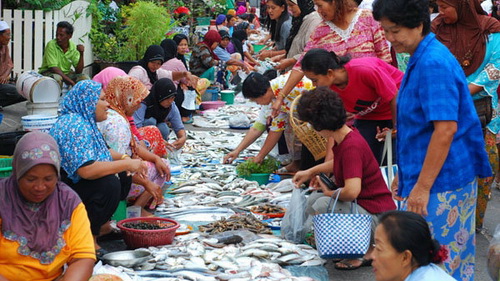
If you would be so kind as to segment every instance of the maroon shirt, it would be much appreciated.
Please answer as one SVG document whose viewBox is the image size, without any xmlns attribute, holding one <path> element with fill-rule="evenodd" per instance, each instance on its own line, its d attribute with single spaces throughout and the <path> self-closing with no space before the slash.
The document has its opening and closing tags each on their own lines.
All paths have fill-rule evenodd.
<svg viewBox="0 0 500 281">
<path fill-rule="evenodd" d="M 348 134 L 340 144 L 335 144 L 333 148 L 334 158 L 334 173 L 337 184 L 342 187 L 345 186 L 345 179 L 356 178 L 361 178 L 361 190 L 356 202 L 370 213 L 375 214 L 381 213 L 387 211 L 396 209 L 396 205 L 392 199 L 391 194 L 382 176 L 378 163 L 365 140 L 354 127 L 353 131 Z"/>
</svg>

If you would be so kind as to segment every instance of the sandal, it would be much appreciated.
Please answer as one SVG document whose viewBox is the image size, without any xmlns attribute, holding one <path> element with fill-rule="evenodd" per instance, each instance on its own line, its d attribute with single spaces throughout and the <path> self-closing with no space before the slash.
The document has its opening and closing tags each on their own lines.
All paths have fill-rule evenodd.
<svg viewBox="0 0 500 281">
<path fill-rule="evenodd" d="M 194 121 L 192 117 L 190 117 L 187 121 L 183 121 L 183 124 L 192 124 Z"/>
<path fill-rule="evenodd" d="M 101 260 L 103 256 L 109 253 L 110 252 L 104 249 L 105 248 L 102 248 L 98 249 L 95 251 L 97 260 Z"/>
<path fill-rule="evenodd" d="M 369 259 L 359 258 L 361 259 L 357 259 L 362 262 L 357 266 L 354 265 L 350 263 L 348 259 L 345 259 L 336 263 L 335 264 L 335 269 L 340 270 L 355 270 L 361 267 L 367 266 L 371 266 L 373 260 Z"/>
</svg>

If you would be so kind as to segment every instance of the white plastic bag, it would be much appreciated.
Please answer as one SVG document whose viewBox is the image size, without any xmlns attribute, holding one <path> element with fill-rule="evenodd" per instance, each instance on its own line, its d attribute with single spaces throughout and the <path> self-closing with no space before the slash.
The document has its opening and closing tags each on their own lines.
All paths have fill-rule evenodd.
<svg viewBox="0 0 500 281">
<path fill-rule="evenodd" d="M 302 243 L 304 240 L 308 230 L 306 221 L 307 219 L 306 209 L 307 205 L 307 198 L 305 194 L 307 190 L 296 188 L 292 191 L 292 196 L 287 210 L 281 224 L 281 234 L 283 238 L 289 241 L 296 243 Z"/>
<path fill-rule="evenodd" d="M 247 115 L 243 114 L 244 113 L 241 113 L 234 115 L 229 118 L 229 126 L 231 127 L 235 127 L 242 128 L 249 127 L 251 122 Z"/>
<path fill-rule="evenodd" d="M 192 90 L 184 90 L 184 98 L 183 102 L 181 106 L 187 110 L 195 110 L 196 108 L 196 95 L 197 97 L 196 91 Z"/>
</svg>

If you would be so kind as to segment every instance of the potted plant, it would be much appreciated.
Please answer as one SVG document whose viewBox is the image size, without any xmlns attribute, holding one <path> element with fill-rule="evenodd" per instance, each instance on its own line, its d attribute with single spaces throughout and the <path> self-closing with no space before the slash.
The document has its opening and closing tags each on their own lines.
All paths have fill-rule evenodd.
<svg viewBox="0 0 500 281">
<path fill-rule="evenodd" d="M 108 6 L 93 0 L 89 6 L 87 13 L 92 14 L 92 27 L 89 36 L 93 47 L 92 48 L 95 58 L 95 73 L 108 66 L 115 66 L 120 68 L 127 72 L 132 66 L 136 65 L 138 60 L 141 59 L 148 46 L 154 44 L 160 44 L 161 40 L 165 38 L 165 34 L 177 23 L 170 18 L 165 8 L 153 2 L 143 1 L 139 1 L 128 6 L 122 6 L 121 11 L 113 13 Z"/>
<path fill-rule="evenodd" d="M 266 157 L 261 163 L 255 163 L 251 158 L 237 165 L 236 170 L 239 177 L 249 180 L 256 181 L 260 184 L 267 184 L 269 181 L 269 177 L 271 173 L 278 169 L 280 163 L 276 160 L 270 157 Z"/>
</svg>

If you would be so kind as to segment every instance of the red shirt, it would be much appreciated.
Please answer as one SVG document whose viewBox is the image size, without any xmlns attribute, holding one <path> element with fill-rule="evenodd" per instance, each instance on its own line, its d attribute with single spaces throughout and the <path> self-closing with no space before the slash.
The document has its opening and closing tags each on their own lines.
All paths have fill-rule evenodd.
<svg viewBox="0 0 500 281">
<path fill-rule="evenodd" d="M 401 83 L 404 73 L 386 62 L 374 57 L 365 57 L 361 58 L 352 59 L 344 66 L 348 75 L 348 84 L 343 90 L 333 85 L 330 87 L 333 91 L 337 92 L 342 100 L 347 111 L 352 113 L 359 114 L 354 118 L 362 120 L 388 120 L 392 119 L 390 102 L 396 95 Z"/>
<path fill-rule="evenodd" d="M 357 203 L 369 212 L 373 214 L 377 214 L 387 211 L 397 209 L 390 192 L 383 178 L 377 161 L 373 155 L 368 144 L 355 127 L 344 139 L 340 144 L 335 144 L 333 148 L 334 158 L 334 165 L 333 169 L 336 182 L 341 187 L 345 186 L 345 179 L 356 178 L 361 178 L 361 191 L 357 198 Z"/>
</svg>

